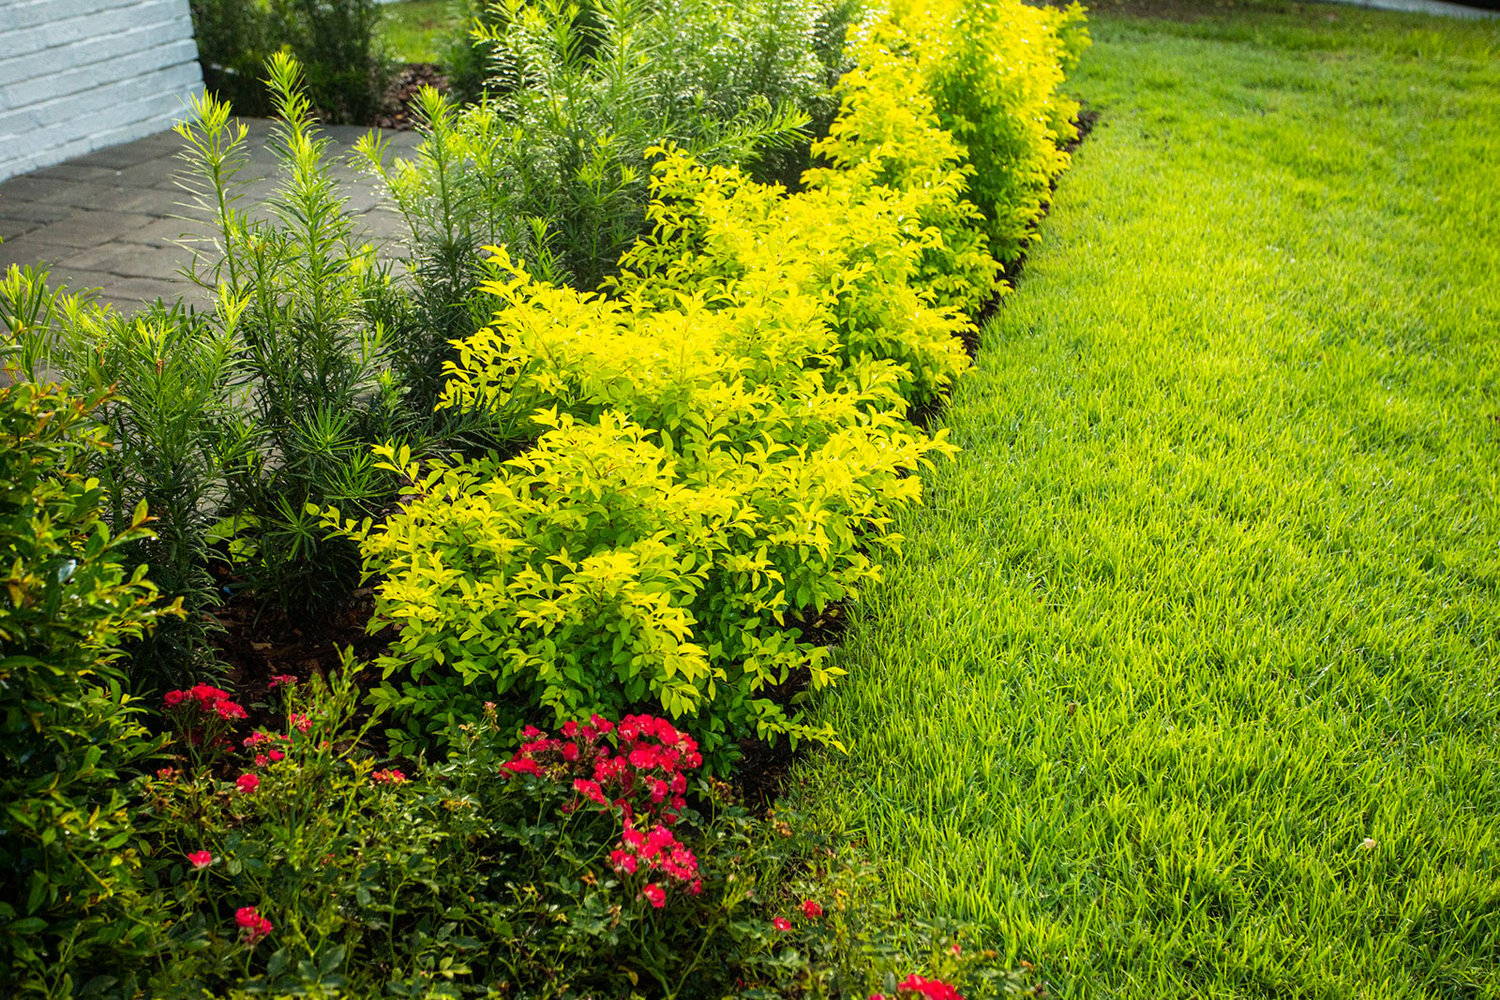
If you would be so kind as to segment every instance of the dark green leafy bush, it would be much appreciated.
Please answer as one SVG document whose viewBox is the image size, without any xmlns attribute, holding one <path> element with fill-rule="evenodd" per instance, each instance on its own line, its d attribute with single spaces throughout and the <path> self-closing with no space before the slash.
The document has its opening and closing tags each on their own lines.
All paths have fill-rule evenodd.
<svg viewBox="0 0 1500 1000">
<path fill-rule="evenodd" d="M 380 107 L 390 72 L 379 42 L 380 9 L 375 0 L 190 0 L 195 36 L 207 88 L 242 115 L 264 116 L 275 107 L 275 96 L 263 78 L 265 64 L 275 53 L 286 51 L 305 67 L 312 106 L 333 122 L 369 123 Z"/>
<path fill-rule="evenodd" d="M 392 495 L 395 480 L 376 469 L 370 445 L 382 439 L 421 440 L 433 430 L 431 388 L 397 370 L 382 318 L 396 292 L 370 246 L 358 244 L 338 186 L 330 174 L 325 140 L 315 131 L 295 60 L 278 54 L 268 67 L 280 117 L 275 138 L 282 180 L 262 219 L 239 207 L 238 171 L 246 160 L 245 129 L 232 123 L 228 106 L 208 96 L 194 103 L 190 120 L 178 128 L 186 142 L 187 184 L 210 231 L 195 261 L 195 276 L 214 296 L 205 313 L 158 305 L 129 317 L 46 285 L 46 273 L 13 268 L 0 284 L 0 319 L 20 351 L 19 372 L 35 382 L 58 378 L 79 393 L 119 388 L 90 418 L 108 429 L 112 448 L 92 455 L 89 468 L 106 493 L 105 515 L 117 528 L 141 500 L 151 505 L 159 530 L 128 548 L 166 594 L 184 597 L 190 616 L 164 628 L 134 653 L 136 686 L 180 681 L 205 665 L 210 612 L 221 596 L 208 564 L 227 550 L 236 556 L 238 574 L 264 597 L 306 614 L 345 598 L 358 576 L 358 555 L 347 541 L 329 538 L 306 507 L 311 502 L 373 512 Z"/>
<path fill-rule="evenodd" d="M 47 271 L 13 268 L 0 283 L 0 320 L 18 347 L 17 372 L 37 384 L 60 379 L 72 392 L 102 399 L 90 412 L 89 421 L 105 430 L 110 447 L 81 452 L 80 469 L 100 482 L 102 517 L 114 531 L 123 531 L 141 502 L 151 509 L 153 532 L 122 544 L 118 552 L 131 566 L 149 565 L 152 582 L 169 598 L 182 598 L 186 615 L 161 621 L 150 635 L 132 648 L 132 675 L 138 688 L 160 683 L 177 683 L 215 667 L 206 640 L 216 624 L 210 612 L 219 602 L 219 590 L 210 572 L 209 535 L 231 495 L 225 470 L 243 461 L 256 444 L 255 426 L 237 408 L 241 375 L 233 323 L 221 328 L 178 307 L 156 305 L 128 318 L 96 304 L 87 296 L 47 287 Z"/>
<path fill-rule="evenodd" d="M 403 431 L 400 383 L 388 365 L 389 343 L 371 308 L 390 284 L 371 247 L 355 242 L 353 224 L 327 162 L 326 139 L 316 134 L 297 62 L 279 53 L 268 66 L 277 117 L 275 141 L 281 160 L 281 186 L 268 204 L 270 219 L 258 220 L 236 206 L 235 174 L 245 158 L 243 126 L 231 125 L 227 106 L 209 97 L 195 105 L 193 118 L 178 128 L 188 143 L 185 156 L 219 256 L 198 279 L 218 294 L 211 322 L 234 339 L 245 401 L 257 436 L 256 446 L 223 467 L 232 493 L 229 514 L 254 553 L 245 566 L 254 587 L 289 608 L 317 609 L 345 596 L 357 571 L 352 551 L 337 539 L 329 541 L 305 509 L 308 503 L 337 503 L 372 510 L 391 494 L 393 482 L 375 468 L 369 443 Z"/>
<path fill-rule="evenodd" d="M 115 667 L 121 645 L 176 608 L 159 605 L 143 565 L 127 574 L 122 548 L 149 539 L 144 505 L 135 509 L 117 534 L 109 530 L 99 508 L 109 500 L 98 482 L 78 474 L 104 445 L 88 413 L 104 399 L 72 400 L 54 391 L 24 383 L 0 388 L 0 705 L 0 870 L 0 981 L 37 993 L 68 995 L 87 984 L 105 987 L 122 956 L 139 956 L 150 949 L 152 926 L 138 894 L 139 845 L 123 783 L 130 767 L 154 749 Z"/>
</svg>

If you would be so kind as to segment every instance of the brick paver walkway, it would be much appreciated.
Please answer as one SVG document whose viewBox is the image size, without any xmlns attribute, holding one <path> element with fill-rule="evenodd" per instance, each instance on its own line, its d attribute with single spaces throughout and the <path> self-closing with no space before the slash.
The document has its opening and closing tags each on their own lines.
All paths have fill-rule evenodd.
<svg viewBox="0 0 1500 1000">
<path fill-rule="evenodd" d="M 174 132 L 164 132 L 137 141 L 87 154 L 66 163 L 0 182 L 0 273 L 13 264 L 50 264 L 52 283 L 66 283 L 70 289 L 101 287 L 101 299 L 127 311 L 158 298 L 203 302 L 205 293 L 180 275 L 193 256 L 176 241 L 209 228 L 185 206 L 189 196 L 175 182 L 183 166 L 177 156 L 184 144 Z M 344 153 L 366 129 L 332 125 L 325 129 L 339 164 L 335 169 L 364 238 L 389 247 L 405 229 L 400 217 L 378 198 L 379 183 L 346 164 Z M 249 119 L 249 160 L 239 177 L 247 182 L 240 207 L 248 209 L 272 192 L 276 162 L 268 146 L 271 122 Z M 420 139 L 414 132 L 389 133 L 392 155 L 410 154 Z"/>
</svg>

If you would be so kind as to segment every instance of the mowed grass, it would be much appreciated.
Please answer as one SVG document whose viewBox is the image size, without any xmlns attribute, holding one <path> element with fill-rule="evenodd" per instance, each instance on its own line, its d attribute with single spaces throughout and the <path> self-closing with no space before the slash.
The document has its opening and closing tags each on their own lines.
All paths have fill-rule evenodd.
<svg viewBox="0 0 1500 1000">
<path fill-rule="evenodd" d="M 458 22 L 461 18 L 460 7 L 452 0 L 398 0 L 381 7 L 382 19 L 380 34 L 390 55 L 399 61 L 429 63 L 440 62 L 449 39 L 456 36 Z"/>
<path fill-rule="evenodd" d="M 1308 5 L 1281 13 L 1230 13 L 1189 24 L 1101 16 L 1074 87 L 1104 117 L 1064 178 L 1017 290 L 986 330 L 977 371 L 961 386 L 946 419 L 964 454 L 931 476 L 927 508 L 902 523 L 908 551 L 857 609 L 840 660 L 850 675 L 818 708 L 851 744 L 802 768 L 802 804 L 863 847 L 885 872 L 887 892 L 912 911 L 972 917 L 989 930 L 1007 962 L 1036 962 L 1054 997 L 1476 998 L 1500 996 L 1500 175 L 1500 27 Z"/>
</svg>

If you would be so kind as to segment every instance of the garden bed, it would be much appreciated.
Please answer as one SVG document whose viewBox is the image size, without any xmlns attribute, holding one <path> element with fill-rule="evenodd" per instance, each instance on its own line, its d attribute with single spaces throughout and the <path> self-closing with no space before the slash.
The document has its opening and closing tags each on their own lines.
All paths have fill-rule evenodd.
<svg viewBox="0 0 1500 1000">
<path fill-rule="evenodd" d="M 425 138 L 413 161 L 390 163 L 373 135 L 357 148 L 411 231 L 399 281 L 357 237 L 316 124 L 315 102 L 353 113 L 361 60 L 301 63 L 282 50 L 266 61 L 280 179 L 262 215 L 235 208 L 247 139 L 221 100 L 197 100 L 182 133 L 190 194 L 216 246 L 196 274 L 215 299 L 207 312 L 162 305 L 125 318 L 12 270 L 0 293 L 22 387 L 1 396 L 24 488 L 6 513 L 7 592 L 20 627 L 0 633 L 7 664 L 29 671 L 6 736 L 25 768 L 5 780 L 25 834 L 4 843 L 28 878 L 27 898 L 0 900 L 0 962 L 34 979 L 61 973 L 115 995 L 387 988 L 425 996 L 451 979 L 505 995 L 887 993 L 938 998 L 1036 987 L 952 921 L 912 923 L 881 907 L 849 907 L 848 890 L 874 875 L 848 848 L 768 804 L 794 750 L 855 737 L 811 722 L 814 696 L 842 682 L 831 640 L 901 544 L 893 519 L 922 500 L 921 472 L 953 456 L 951 444 L 912 421 L 938 407 L 970 365 L 961 341 L 1026 244 L 1076 136 L 1075 105 L 1057 89 L 1087 42 L 1081 12 L 957 2 L 872 11 L 843 48 L 844 5 L 772 10 L 684 1 L 680 8 L 603 12 L 543 3 L 516 8 L 490 25 L 491 101 L 467 109 L 424 87 L 413 111 Z M 307 28 L 296 4 L 266 10 L 267 24 Z M 55 375 L 79 401 L 31 388 Z"/>
</svg>

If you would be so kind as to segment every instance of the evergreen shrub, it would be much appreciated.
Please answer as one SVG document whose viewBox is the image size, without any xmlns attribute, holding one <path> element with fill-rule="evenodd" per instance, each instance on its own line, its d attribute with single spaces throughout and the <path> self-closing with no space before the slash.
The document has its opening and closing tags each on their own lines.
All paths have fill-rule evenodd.
<svg viewBox="0 0 1500 1000">
<path fill-rule="evenodd" d="M 207 89 L 242 115 L 263 116 L 273 111 L 276 97 L 263 78 L 267 61 L 280 51 L 290 55 L 306 69 L 312 104 L 328 121 L 369 124 L 381 106 L 391 71 L 379 40 L 380 9 L 377 0 L 189 0 L 194 32 Z"/>
</svg>

